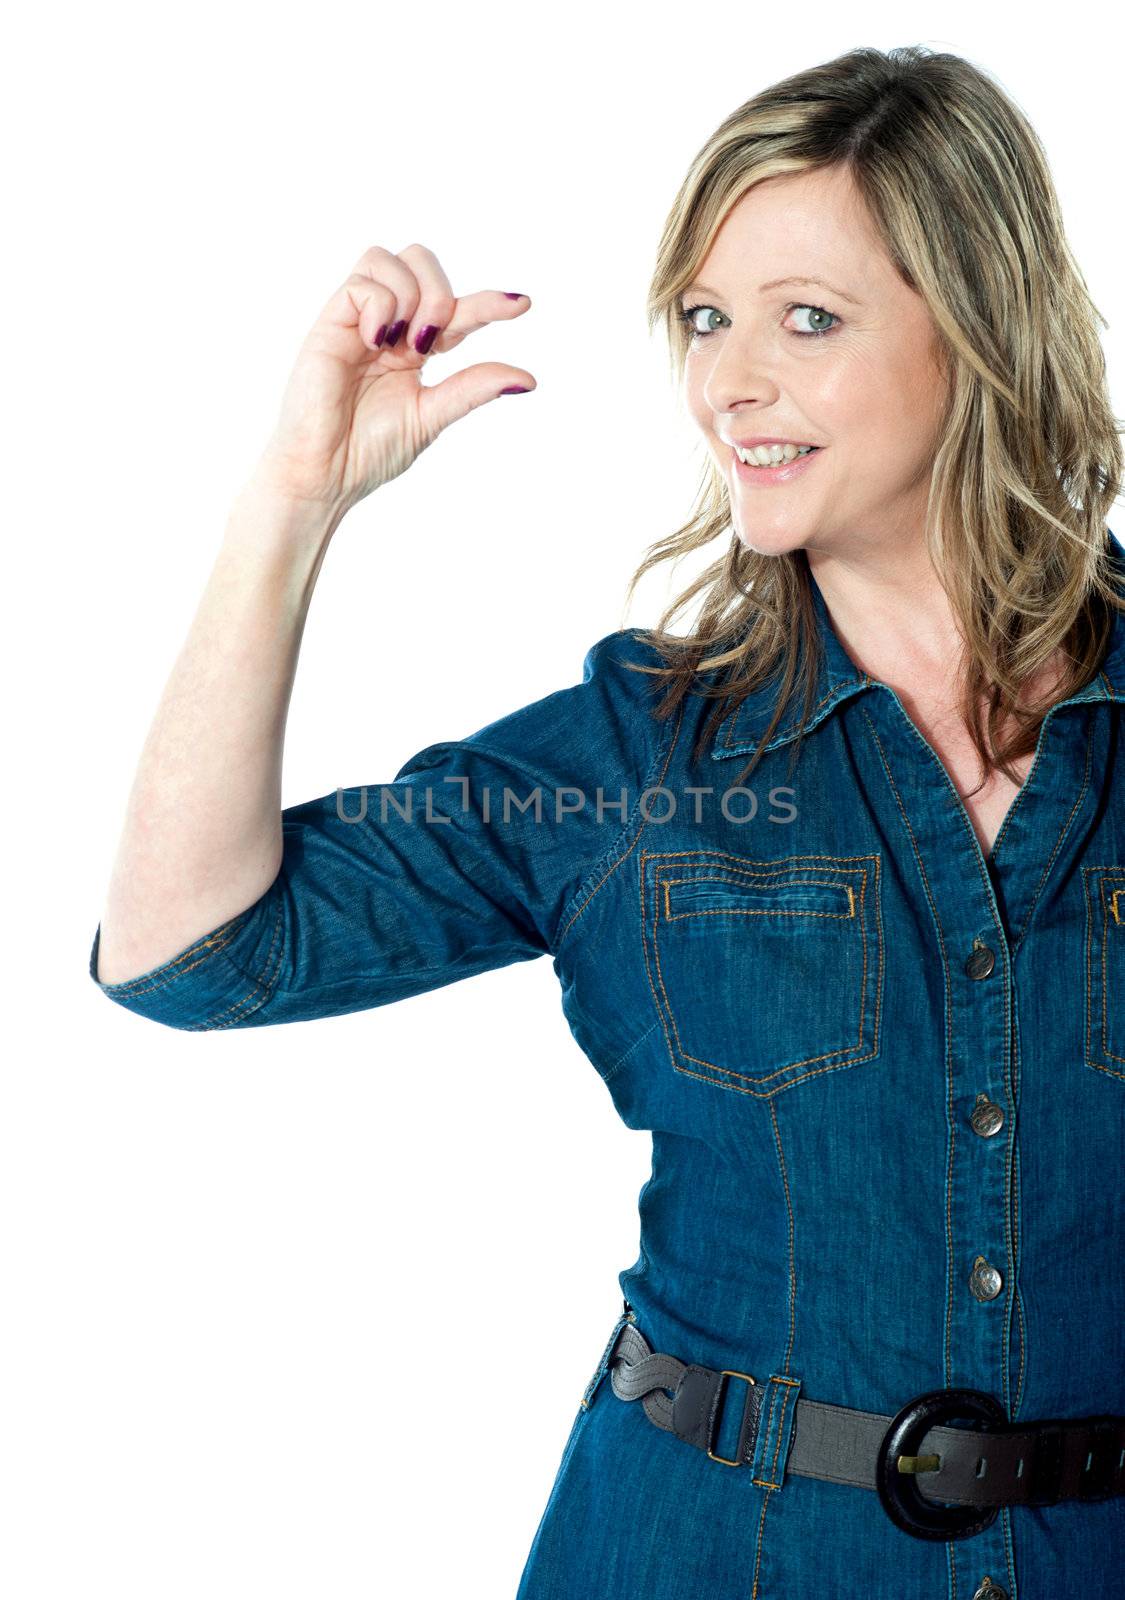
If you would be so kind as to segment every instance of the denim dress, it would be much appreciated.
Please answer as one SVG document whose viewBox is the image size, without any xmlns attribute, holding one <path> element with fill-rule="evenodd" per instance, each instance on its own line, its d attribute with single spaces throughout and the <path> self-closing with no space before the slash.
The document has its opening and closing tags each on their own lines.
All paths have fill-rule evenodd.
<svg viewBox="0 0 1125 1600">
<path fill-rule="evenodd" d="M 691 747 L 712 701 L 693 693 L 662 723 L 650 711 L 658 685 L 626 664 L 659 660 L 630 629 L 597 640 L 573 683 L 466 736 L 423 748 L 387 783 L 350 787 L 284 810 L 282 868 L 258 901 L 141 978 L 98 987 L 130 1011 L 185 1031 L 265 1026 L 372 1008 L 510 963 L 551 955 L 569 1025 L 627 1127 L 651 1131 L 652 1173 L 640 1192 L 640 1254 L 607 1297 L 606 1346 L 579 1405 L 522 1576 L 516 1600 L 785 1600 L 808 1594 L 876 1600 L 1125 1598 L 1125 1497 L 1004 1507 L 987 1529 L 964 1539 L 919 1540 L 894 1524 L 871 1489 L 786 1471 L 798 1397 L 892 1416 L 920 1392 L 955 1386 L 987 1391 L 1014 1422 L 1125 1412 L 1125 621 L 1120 616 L 1097 674 L 1045 717 L 1030 771 L 986 857 L 951 779 L 891 688 L 856 670 L 812 582 L 822 650 L 815 706 L 793 765 L 799 706 L 786 711 L 747 787 L 731 783 L 766 733 L 775 701 L 768 687 L 741 701 L 696 762 Z M 614 1392 L 605 1356 L 627 1317 L 657 1352 L 752 1376 L 763 1392 L 754 1461 L 730 1467 L 657 1426 Z M 732 1377 L 714 1454 L 730 1458 L 745 1386 Z"/>
</svg>

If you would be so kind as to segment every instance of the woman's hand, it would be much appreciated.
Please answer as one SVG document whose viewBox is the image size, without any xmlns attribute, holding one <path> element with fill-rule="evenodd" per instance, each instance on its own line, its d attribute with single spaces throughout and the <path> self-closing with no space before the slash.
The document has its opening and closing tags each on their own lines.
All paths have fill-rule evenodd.
<svg viewBox="0 0 1125 1600">
<path fill-rule="evenodd" d="M 416 242 L 396 255 L 377 245 L 368 249 L 323 309 L 303 342 L 285 391 L 278 420 L 259 467 L 275 491 L 302 502 L 322 503 L 341 514 L 382 484 L 400 475 L 448 425 L 512 386 L 535 387 L 535 380 L 526 370 L 491 361 L 466 367 L 431 386 L 421 384 L 422 367 L 429 356 L 451 352 L 470 334 L 494 321 L 512 319 L 529 309 L 529 297 L 488 289 L 457 299 L 435 254 Z M 422 351 L 415 344 L 427 328 L 438 330 L 422 339 Z M 393 346 L 385 337 L 401 324 Z"/>
</svg>

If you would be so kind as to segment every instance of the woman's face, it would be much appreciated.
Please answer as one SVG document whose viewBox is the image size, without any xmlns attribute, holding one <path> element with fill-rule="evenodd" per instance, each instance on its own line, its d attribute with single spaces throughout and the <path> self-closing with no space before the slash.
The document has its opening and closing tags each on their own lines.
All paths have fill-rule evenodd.
<svg viewBox="0 0 1125 1600">
<path fill-rule="evenodd" d="M 944 394 L 935 330 L 923 300 L 898 277 L 847 170 L 840 167 L 766 179 L 741 198 L 726 217 L 691 287 L 679 297 L 679 308 L 696 306 L 685 372 L 687 403 L 728 486 L 734 528 L 745 545 L 763 554 L 781 554 L 801 547 L 842 558 L 919 546 Z M 760 436 L 820 447 L 786 473 L 740 466 L 731 444 Z M 773 283 L 795 277 L 819 280 L 806 283 Z"/>
</svg>

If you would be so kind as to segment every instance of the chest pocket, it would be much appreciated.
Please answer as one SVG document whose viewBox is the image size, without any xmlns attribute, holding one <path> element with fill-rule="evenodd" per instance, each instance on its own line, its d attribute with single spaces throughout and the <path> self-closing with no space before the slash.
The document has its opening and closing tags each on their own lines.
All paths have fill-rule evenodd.
<svg viewBox="0 0 1125 1600">
<path fill-rule="evenodd" d="M 1125 1083 L 1125 866 L 1084 868 L 1087 903 L 1086 974 L 1086 1064 Z"/>
<path fill-rule="evenodd" d="M 663 854 L 643 852 L 641 862 L 644 949 L 650 980 L 676 1071 L 765 1098 L 817 1076 L 875 1060 L 879 1049 L 884 964 L 879 857 L 800 856 L 765 862 L 719 851 L 703 850 Z"/>
</svg>

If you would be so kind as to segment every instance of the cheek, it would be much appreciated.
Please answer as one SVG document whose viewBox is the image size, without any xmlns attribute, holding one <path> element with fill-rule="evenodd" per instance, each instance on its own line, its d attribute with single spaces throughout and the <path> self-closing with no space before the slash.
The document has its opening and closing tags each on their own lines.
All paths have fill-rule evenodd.
<svg viewBox="0 0 1125 1600">
<path fill-rule="evenodd" d="M 685 407 L 691 420 L 700 428 L 709 433 L 712 426 L 713 416 L 711 407 L 706 403 L 703 392 L 703 375 L 697 364 L 693 367 L 690 363 L 685 376 L 683 392 Z"/>
<path fill-rule="evenodd" d="M 939 419 L 942 397 L 940 374 L 925 352 L 898 351 L 889 357 L 886 351 L 857 346 L 824 374 L 821 395 L 825 425 L 836 430 L 834 436 L 882 450 L 885 461 L 910 459 L 930 448 Z"/>
</svg>

